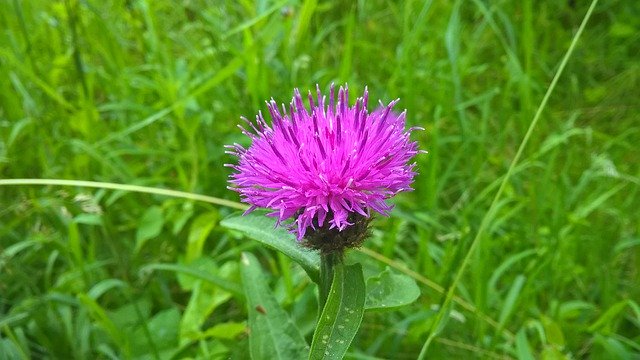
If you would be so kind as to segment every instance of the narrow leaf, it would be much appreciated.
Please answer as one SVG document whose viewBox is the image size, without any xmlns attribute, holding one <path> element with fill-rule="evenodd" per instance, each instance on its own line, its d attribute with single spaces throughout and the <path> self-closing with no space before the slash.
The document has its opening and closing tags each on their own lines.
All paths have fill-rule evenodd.
<svg viewBox="0 0 640 360">
<path fill-rule="evenodd" d="M 594 344 L 602 346 L 603 352 L 593 352 L 597 355 L 593 357 L 595 358 L 599 355 L 601 358 L 616 359 L 637 359 L 637 353 L 633 354 L 631 349 L 628 348 L 621 340 L 611 336 L 604 336 L 600 334 L 596 334 L 594 337 Z"/>
<path fill-rule="evenodd" d="M 498 288 L 498 283 L 502 277 L 504 273 L 510 270 L 514 265 L 518 263 L 522 260 L 528 257 L 536 254 L 540 250 L 534 249 L 529 249 L 510 256 L 495 269 L 492 274 L 489 280 L 487 288 L 488 299 L 486 300 L 491 304 L 495 301 L 499 300 L 498 296 L 499 292 L 497 288 Z"/>
<path fill-rule="evenodd" d="M 186 274 L 198 279 L 204 280 L 215 285 L 220 287 L 222 289 L 234 294 L 241 294 L 240 287 L 235 283 L 230 281 L 203 271 L 191 265 L 185 265 L 165 263 L 156 263 L 147 265 L 140 269 L 140 272 L 143 273 L 148 271 L 159 270 L 171 271 L 173 272 Z"/>
<path fill-rule="evenodd" d="M 627 306 L 633 302 L 629 300 L 623 300 L 617 303 L 616 303 L 607 309 L 588 329 L 589 332 L 595 332 L 597 331 L 606 335 L 610 334 L 612 331 L 613 325 L 616 319 L 623 313 Z"/>
<path fill-rule="evenodd" d="M 534 360 L 535 358 L 530 344 L 527 337 L 525 329 L 523 328 L 517 333 L 516 340 L 516 348 L 517 358 L 521 360 Z"/>
<path fill-rule="evenodd" d="M 315 252 L 305 249 L 299 244 L 294 235 L 290 233 L 285 229 L 281 227 L 275 228 L 275 222 L 273 219 L 266 217 L 264 212 L 258 211 L 243 216 L 238 214 L 225 219 L 221 222 L 222 226 L 243 232 L 247 236 L 283 253 L 301 266 L 307 273 L 312 280 L 317 283 L 319 280 L 319 255 Z"/>
<path fill-rule="evenodd" d="M 348 349 L 360 326 L 364 312 L 365 296 L 365 286 L 361 264 L 346 266 L 339 262 L 334 269 L 334 277 L 328 298 L 317 325 L 313 338 L 309 359 L 316 360 L 342 359 Z"/>
<path fill-rule="evenodd" d="M 511 314 L 512 314 L 515 308 L 516 303 L 518 299 L 526 279 L 526 277 L 522 275 L 518 275 L 512 285 L 510 289 L 504 302 L 501 307 L 502 309 L 499 316 L 499 321 L 500 327 L 503 327 Z"/>
<path fill-rule="evenodd" d="M 128 347 L 126 343 L 130 340 L 124 337 L 120 329 L 118 329 L 108 316 L 107 312 L 93 299 L 85 293 L 78 293 L 77 297 L 83 307 L 87 310 L 89 314 L 106 334 L 120 347 L 124 349 Z"/>
<path fill-rule="evenodd" d="M 302 359 L 308 351 L 308 346 L 296 326 L 279 304 L 269 288 L 257 259 L 251 253 L 243 253 L 241 261 L 241 272 L 243 286 L 247 301 L 247 307 L 249 318 L 249 338 L 251 357 L 255 359 Z"/>
<path fill-rule="evenodd" d="M 87 295 L 92 299 L 96 300 L 105 293 L 110 290 L 114 288 L 127 288 L 128 284 L 122 280 L 116 279 L 110 278 L 112 279 L 106 279 L 101 281 L 95 285 L 91 288 Z"/>
</svg>

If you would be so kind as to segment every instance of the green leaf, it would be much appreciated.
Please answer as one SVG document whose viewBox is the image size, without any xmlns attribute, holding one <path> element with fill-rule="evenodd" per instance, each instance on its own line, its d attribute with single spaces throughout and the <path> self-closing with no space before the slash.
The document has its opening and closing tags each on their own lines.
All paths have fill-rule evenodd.
<svg viewBox="0 0 640 360">
<path fill-rule="evenodd" d="M 19 347 L 17 346 L 8 339 L 4 339 L 0 338 L 0 360 L 5 360 L 27 358 L 24 354 L 19 351 Z"/>
<path fill-rule="evenodd" d="M 74 222 L 70 222 L 68 226 L 68 247 L 75 261 L 79 265 L 84 265 L 84 255 L 82 251 L 82 244 L 80 232 L 78 226 L 78 224 Z"/>
<path fill-rule="evenodd" d="M 185 274 L 198 279 L 204 280 L 217 286 L 233 294 L 241 294 L 241 289 L 237 284 L 225 279 L 203 271 L 194 266 L 190 265 L 191 266 L 176 264 L 170 264 L 158 263 L 156 264 L 149 264 L 140 269 L 141 273 L 154 270 L 162 270 Z"/>
<path fill-rule="evenodd" d="M 127 283 L 121 280 L 117 279 L 106 279 L 101 281 L 95 285 L 91 288 L 87 295 L 93 299 L 96 300 L 105 293 L 110 290 L 116 288 L 121 288 L 125 289 L 129 286 Z"/>
<path fill-rule="evenodd" d="M 214 338 L 231 340 L 246 332 L 247 328 L 247 324 L 243 322 L 242 323 L 232 322 L 228 322 L 224 323 L 218 324 L 206 330 L 202 335 L 202 339 L 209 338 Z"/>
<path fill-rule="evenodd" d="M 606 353 L 606 358 L 613 359 L 632 359 L 636 358 L 632 352 L 632 349 L 629 349 L 623 342 L 619 340 L 614 337 L 604 336 L 597 333 L 594 337 L 594 345 L 596 345 L 596 350 L 591 354 L 596 354 L 595 359 L 599 355 L 602 359 Z M 603 352 L 597 351 L 597 345 L 601 346 Z"/>
<path fill-rule="evenodd" d="M 148 240 L 158 236 L 161 232 L 164 221 L 161 207 L 156 206 L 152 206 L 143 215 L 136 233 L 136 240 L 135 253 L 139 252 L 140 250 Z"/>
<path fill-rule="evenodd" d="M 207 237 L 213 228 L 218 217 L 217 212 L 208 212 L 197 217 L 191 225 L 189 233 L 185 261 L 188 263 L 198 258 L 202 255 L 202 250 Z"/>
<path fill-rule="evenodd" d="M 266 213 L 262 211 L 255 211 L 251 213 L 243 216 L 238 214 L 225 219 L 221 222 L 222 226 L 243 232 L 247 236 L 283 253 L 301 266 L 307 273 L 314 282 L 318 283 L 319 279 L 319 265 L 320 261 L 318 253 L 305 249 L 299 244 L 294 235 L 288 232 L 285 228 L 281 227 L 275 228 L 275 221 L 271 218 L 265 216 Z"/>
<path fill-rule="evenodd" d="M 19 313 L 10 315 L 3 315 L 0 319 L 0 328 L 2 328 L 6 326 L 13 326 L 22 322 L 26 319 L 29 318 L 29 314 L 26 312 L 21 312 L 23 313 Z"/>
<path fill-rule="evenodd" d="M 247 301 L 247 307 L 249 318 L 249 337 L 251 357 L 255 359 L 303 359 L 309 348 L 300 332 L 288 315 L 280 306 L 268 286 L 257 259 L 251 253 L 242 253 L 241 268 L 242 281 Z"/>
<path fill-rule="evenodd" d="M 112 311 L 107 312 L 109 318 L 118 329 L 132 328 L 138 325 L 142 322 L 147 322 L 151 314 L 152 304 L 151 300 L 146 297 L 140 297 L 135 300 L 120 307 Z"/>
<path fill-rule="evenodd" d="M 191 269 L 198 271 L 202 274 L 212 274 L 219 279 L 228 279 L 228 273 L 223 274 L 220 267 L 216 261 L 209 257 L 203 256 L 187 264 L 181 263 L 177 264 L 180 266 L 185 266 Z M 193 291 L 194 287 L 201 281 L 198 278 L 191 276 L 184 272 L 177 272 L 177 277 L 178 283 L 181 289 L 185 291 Z M 234 285 L 238 291 L 238 295 L 242 293 L 240 286 L 234 283 Z M 225 264 L 232 264 L 237 262 L 226 262 Z M 239 275 L 238 271 L 235 272 Z"/>
<path fill-rule="evenodd" d="M 342 263 L 337 263 L 334 269 L 334 276 L 328 298 L 317 325 L 313 338 L 309 359 L 342 359 L 348 349 L 360 326 L 364 312 L 365 298 L 365 284 L 361 265 L 357 264 L 346 266 Z"/>
<path fill-rule="evenodd" d="M 559 308 L 558 315 L 561 320 L 572 320 L 578 318 L 586 312 L 590 312 L 594 310 L 595 306 L 594 304 L 579 300 L 573 300 L 560 304 Z"/>
<path fill-rule="evenodd" d="M 121 329 L 118 329 L 109 317 L 106 311 L 93 299 L 88 295 L 80 292 L 77 297 L 83 307 L 87 310 L 89 314 L 118 346 L 122 348 L 128 348 L 127 344 L 130 340 L 123 336 Z"/>
<path fill-rule="evenodd" d="M 492 274 L 489 280 L 487 288 L 488 303 L 493 303 L 499 299 L 498 283 L 504 274 L 509 270 L 516 264 L 522 260 L 532 255 L 538 254 L 539 250 L 535 249 L 529 249 L 510 256 L 495 269 Z"/>
<path fill-rule="evenodd" d="M 526 277 L 520 274 L 519 274 L 514 281 L 501 307 L 501 311 L 499 317 L 499 326 L 500 328 L 504 327 L 508 319 L 513 312 L 516 306 L 517 301 L 521 293 L 522 288 L 525 283 Z"/>
<path fill-rule="evenodd" d="M 222 36 L 223 39 L 249 28 L 256 24 L 262 20 L 269 17 L 273 13 L 277 11 L 287 5 L 289 1 L 285 0 L 274 4 L 274 5 L 258 14 L 258 15 L 243 22 L 230 30 Z"/>
<path fill-rule="evenodd" d="M 31 248 L 37 248 L 42 244 L 42 240 L 23 240 L 4 249 L 0 253 L 0 257 L 7 260 L 11 260 L 12 257 L 14 257 L 24 250 Z"/>
<path fill-rule="evenodd" d="M 131 347 L 134 357 L 144 355 L 153 355 L 150 359 L 157 358 L 156 354 L 161 354 L 160 358 L 171 358 L 171 354 L 175 353 L 178 349 L 178 333 L 180 317 L 179 311 L 175 308 L 169 308 L 158 313 L 149 320 L 136 329 L 131 337 L 132 346 Z"/>
<path fill-rule="evenodd" d="M 640 246 L 640 238 L 631 238 L 618 242 L 614 248 L 614 252 L 618 254 L 623 252 L 635 246 Z"/>
<path fill-rule="evenodd" d="M 623 300 L 613 305 L 598 318 L 588 329 L 589 332 L 595 332 L 597 331 L 605 335 L 613 334 L 614 323 L 623 312 L 626 308 L 626 307 L 632 303 L 630 300 Z"/>
<path fill-rule="evenodd" d="M 83 213 L 74 217 L 73 221 L 78 224 L 90 225 L 101 226 L 103 225 L 102 214 L 97 214 Z"/>
<path fill-rule="evenodd" d="M 546 339 L 548 344 L 555 346 L 562 347 L 565 345 L 565 340 L 564 335 L 560 326 L 550 318 L 545 316 L 542 319 L 542 323 L 544 328 Z"/>
<path fill-rule="evenodd" d="M 534 360 L 535 358 L 530 344 L 527 337 L 525 329 L 524 328 L 517 332 L 516 340 L 516 344 L 517 358 L 521 360 Z"/>
<path fill-rule="evenodd" d="M 540 355 L 541 360 L 569 360 L 569 357 L 564 354 L 558 347 L 554 346 L 546 346 L 542 351 Z"/>
<path fill-rule="evenodd" d="M 200 337 L 201 337 L 201 327 L 217 307 L 230 299 L 231 294 L 207 283 L 199 279 L 195 284 L 192 291 L 190 299 L 184 311 L 180 324 L 180 340 L 181 346 Z"/>
<path fill-rule="evenodd" d="M 376 276 L 368 278 L 366 282 L 366 291 L 365 310 L 377 310 L 388 309 L 407 305 L 415 301 L 420 295 L 420 290 L 414 279 L 406 275 L 394 273 L 388 268 Z"/>
</svg>

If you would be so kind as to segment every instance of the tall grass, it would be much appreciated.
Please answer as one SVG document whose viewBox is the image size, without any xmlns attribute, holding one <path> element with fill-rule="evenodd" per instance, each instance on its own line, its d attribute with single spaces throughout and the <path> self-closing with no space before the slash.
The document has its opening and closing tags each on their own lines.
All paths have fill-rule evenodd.
<svg viewBox="0 0 640 360">
<path fill-rule="evenodd" d="M 390 218 L 376 218 L 372 237 L 354 256 L 362 261 L 368 274 L 388 266 L 417 280 L 423 292 L 417 303 L 397 311 L 368 313 L 347 357 L 415 359 L 431 333 L 437 335 L 425 350 L 431 358 L 632 358 L 640 356 L 640 164 L 636 149 L 640 139 L 639 104 L 640 2 L 603 0 L 597 5 L 552 93 L 546 92 L 590 5 L 573 1 L 423 1 L 342 3 L 311 1 L 33 1 L 15 1 L 0 6 L 0 205 L 0 354 L 9 359 L 50 358 L 244 358 L 248 356 L 245 299 L 235 284 L 240 280 L 238 263 L 242 250 L 255 253 L 270 276 L 270 288 L 310 341 L 315 320 L 316 297 L 302 269 L 283 256 L 217 224 L 239 205 L 234 193 L 227 191 L 224 144 L 246 141 L 235 127 L 239 115 L 253 116 L 270 96 L 287 103 L 293 89 L 347 82 L 355 94 L 367 86 L 374 100 L 400 97 L 411 124 L 427 128 L 414 136 L 429 154 L 417 157 L 419 173 L 414 192 L 401 195 Z M 526 132 L 535 114 L 536 131 Z M 526 133 L 527 145 L 518 150 Z"/>
</svg>

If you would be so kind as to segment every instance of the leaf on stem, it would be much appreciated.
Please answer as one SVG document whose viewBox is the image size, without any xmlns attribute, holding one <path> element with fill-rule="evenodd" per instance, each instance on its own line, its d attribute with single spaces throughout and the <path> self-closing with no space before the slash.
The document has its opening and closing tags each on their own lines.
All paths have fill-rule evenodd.
<svg viewBox="0 0 640 360">
<path fill-rule="evenodd" d="M 318 253 L 303 248 L 297 241 L 294 235 L 290 233 L 283 227 L 275 227 L 275 222 L 273 219 L 266 217 L 264 211 L 255 211 L 244 216 L 237 214 L 223 220 L 220 224 L 227 228 L 240 231 L 249 237 L 283 253 L 301 266 L 307 273 L 312 280 L 317 283 L 319 280 L 319 274 L 320 262 Z"/>
<path fill-rule="evenodd" d="M 413 278 L 402 274 L 395 274 L 388 268 L 376 276 L 368 278 L 366 282 L 366 293 L 365 310 L 379 310 L 390 309 L 410 304 L 416 300 L 420 295 L 420 290 Z"/>
<path fill-rule="evenodd" d="M 347 265 L 338 262 L 335 266 L 333 280 L 328 298 L 317 325 L 312 344 L 309 359 L 316 360 L 342 359 L 348 349 L 360 326 L 364 312 L 365 296 L 365 285 L 361 264 Z"/>
<path fill-rule="evenodd" d="M 247 301 L 247 308 L 249 316 L 249 338 L 251 357 L 255 359 L 267 359 L 271 360 L 280 359 L 303 359 L 309 348 L 303 337 L 289 316 L 280 306 L 268 286 L 257 259 L 251 253 L 243 253 L 241 261 L 241 272 L 243 286 Z"/>
</svg>

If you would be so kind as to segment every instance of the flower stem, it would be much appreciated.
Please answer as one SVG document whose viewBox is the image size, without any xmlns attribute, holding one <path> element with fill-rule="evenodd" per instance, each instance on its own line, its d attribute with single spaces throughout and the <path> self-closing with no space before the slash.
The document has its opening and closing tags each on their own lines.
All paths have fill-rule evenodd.
<svg viewBox="0 0 640 360">
<path fill-rule="evenodd" d="M 336 265 L 342 262 L 342 252 L 331 252 L 329 253 L 321 253 L 320 272 L 319 297 L 320 313 L 323 309 L 328 297 L 333 279 L 334 273 L 334 269 Z"/>
</svg>

